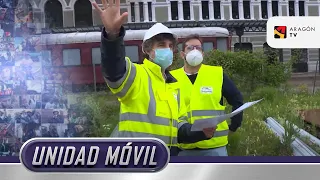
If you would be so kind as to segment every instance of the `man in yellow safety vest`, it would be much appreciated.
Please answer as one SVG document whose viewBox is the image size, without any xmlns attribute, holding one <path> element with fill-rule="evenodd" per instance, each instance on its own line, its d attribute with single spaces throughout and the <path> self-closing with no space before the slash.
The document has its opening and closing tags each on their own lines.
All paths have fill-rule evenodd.
<svg viewBox="0 0 320 180">
<path fill-rule="evenodd" d="M 209 139 L 213 136 L 214 128 L 208 128 L 198 132 L 191 132 L 191 124 L 187 123 L 186 118 L 187 115 L 185 105 L 180 98 L 178 83 L 166 69 L 172 64 L 173 56 L 173 49 L 177 42 L 176 36 L 172 33 L 170 29 L 160 23 L 155 24 L 146 32 L 143 42 L 143 52 L 149 56 L 149 59 L 144 59 L 143 64 L 135 64 L 125 57 L 125 49 L 124 42 L 125 30 L 122 25 L 129 13 L 124 13 L 120 16 L 120 0 L 110 1 L 102 0 L 104 11 L 94 2 L 92 3 L 98 12 L 104 25 L 102 33 L 101 48 L 101 65 L 103 74 L 108 86 L 117 97 L 120 102 L 120 121 L 117 128 L 116 137 L 148 137 L 159 138 L 169 146 L 171 155 L 177 155 L 179 149 L 177 143 L 193 143 L 207 139 Z"/>
<path fill-rule="evenodd" d="M 184 60 L 184 67 L 171 71 L 172 75 L 176 78 L 181 85 L 181 96 L 186 104 L 189 113 L 188 120 L 192 125 L 195 121 L 199 121 L 203 119 L 212 118 L 215 116 L 224 114 L 225 106 L 223 106 L 222 97 L 225 97 L 228 103 L 232 105 L 233 110 L 239 107 L 243 104 L 243 99 L 241 94 L 233 83 L 223 72 L 222 67 L 202 64 L 203 58 L 203 44 L 201 38 L 197 35 L 191 35 L 185 39 L 185 40 L 182 44 L 182 50 L 180 54 Z M 216 126 L 216 130 L 213 137 L 209 140 L 206 140 L 190 144 L 180 144 L 180 148 L 184 150 L 179 153 L 179 156 L 227 156 L 227 151 L 226 146 L 228 143 L 228 133 L 236 131 L 238 127 L 240 127 L 242 119 L 242 113 L 241 113 L 231 118 L 231 125 L 229 126 L 226 120 L 219 122 L 215 122 Z"/>
</svg>

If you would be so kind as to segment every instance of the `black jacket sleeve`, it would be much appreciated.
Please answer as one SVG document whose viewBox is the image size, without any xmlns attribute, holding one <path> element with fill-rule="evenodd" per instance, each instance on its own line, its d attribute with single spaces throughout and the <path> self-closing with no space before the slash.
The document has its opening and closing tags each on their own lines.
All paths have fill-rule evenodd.
<svg viewBox="0 0 320 180">
<path fill-rule="evenodd" d="M 241 93 L 237 88 L 230 78 L 225 74 L 223 76 L 222 95 L 222 96 L 226 98 L 227 102 L 232 106 L 232 111 L 236 110 L 238 108 L 243 105 L 243 97 Z M 229 130 L 235 132 L 241 125 L 243 118 L 243 112 L 240 113 L 236 115 L 231 118 L 231 123 L 229 126 Z"/>
<path fill-rule="evenodd" d="M 207 140 L 211 138 L 207 138 L 203 132 L 201 131 L 191 131 L 191 127 L 192 125 L 188 123 L 185 123 L 179 128 L 178 133 L 178 143 L 195 143 L 203 140 Z"/>
<path fill-rule="evenodd" d="M 109 40 L 109 39 L 104 27 L 102 31 L 101 42 L 101 67 L 103 75 L 105 78 L 112 82 L 115 82 L 123 77 L 125 73 L 126 69 L 125 54 L 125 50 L 124 41 L 123 39 L 125 35 L 125 30 L 122 26 L 119 35 L 119 37 L 114 40 Z"/>
</svg>

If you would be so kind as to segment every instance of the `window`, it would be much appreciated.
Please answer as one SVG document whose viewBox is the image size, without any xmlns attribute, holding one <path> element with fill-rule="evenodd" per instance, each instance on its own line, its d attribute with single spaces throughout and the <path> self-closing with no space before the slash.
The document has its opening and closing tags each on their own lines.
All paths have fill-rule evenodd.
<svg viewBox="0 0 320 180">
<path fill-rule="evenodd" d="M 52 64 L 51 54 L 51 50 L 42 50 L 41 53 L 41 59 L 42 65 L 47 66 L 51 66 Z"/>
<path fill-rule="evenodd" d="M 268 19 L 268 2 L 266 1 L 261 1 L 261 8 L 262 18 L 264 19 Z"/>
<path fill-rule="evenodd" d="M 263 49 L 264 53 L 267 58 L 267 62 L 270 64 L 273 64 L 279 61 L 279 50 L 271 47 L 266 43 L 263 44 Z"/>
<path fill-rule="evenodd" d="M 263 45 L 263 50 L 264 54 L 267 54 L 268 50 L 271 48 L 267 43 L 266 41 Z"/>
<path fill-rule="evenodd" d="M 279 49 L 279 60 L 280 62 L 284 62 L 284 56 L 283 49 Z"/>
<path fill-rule="evenodd" d="M 172 20 L 178 20 L 178 2 L 176 1 L 172 1 L 170 2 L 171 4 L 171 16 Z"/>
<path fill-rule="evenodd" d="M 62 7 L 61 3 L 57 0 L 48 0 L 45 5 L 44 8 L 45 15 L 45 19 L 46 27 L 49 28 L 54 28 L 63 27 L 63 14 Z"/>
<path fill-rule="evenodd" d="M 29 14 L 30 12 L 32 16 L 33 14 L 33 8 L 31 4 L 29 3 L 28 2 L 27 11 Z M 31 19 L 31 21 L 32 21 L 32 20 Z"/>
<path fill-rule="evenodd" d="M 152 3 L 150 2 L 148 2 L 148 11 L 149 17 L 149 21 L 152 21 Z"/>
<path fill-rule="evenodd" d="M 243 1 L 243 5 L 244 19 L 250 19 L 251 18 L 250 11 L 250 1 L 246 0 L 248 1 Z"/>
<path fill-rule="evenodd" d="M 74 6 L 75 26 L 78 27 L 88 27 L 93 26 L 92 9 L 92 7 L 91 3 L 87 0 L 77 0 Z"/>
<path fill-rule="evenodd" d="M 183 16 L 184 20 L 190 20 L 190 1 L 183 1 Z"/>
<path fill-rule="evenodd" d="M 295 2 L 293 1 L 289 1 L 289 16 L 295 16 Z"/>
<path fill-rule="evenodd" d="M 214 48 L 214 47 L 212 42 L 204 42 L 203 45 L 203 51 L 206 52 L 212 51 Z"/>
<path fill-rule="evenodd" d="M 252 52 L 253 48 L 252 43 L 241 43 L 241 47 L 240 44 L 240 43 L 235 43 L 234 46 L 234 51 L 236 52 L 241 50 L 246 51 Z"/>
<path fill-rule="evenodd" d="M 81 65 L 81 60 L 80 49 L 64 49 L 63 52 L 63 65 L 67 66 L 72 65 Z"/>
<path fill-rule="evenodd" d="M 213 2 L 214 10 L 214 18 L 217 19 L 221 19 L 221 14 L 220 5 L 220 1 L 215 1 Z"/>
<path fill-rule="evenodd" d="M 131 21 L 134 22 L 135 22 L 135 3 L 133 2 L 130 3 L 131 13 Z"/>
<path fill-rule="evenodd" d="M 217 40 L 216 49 L 220 51 L 225 52 L 228 50 L 228 37 L 217 37 Z"/>
<path fill-rule="evenodd" d="M 139 57 L 139 50 L 138 46 L 125 46 L 126 56 L 129 57 L 132 62 L 139 62 L 140 58 Z"/>
<path fill-rule="evenodd" d="M 144 7 L 143 2 L 139 2 L 139 8 L 140 22 L 144 22 Z"/>
<path fill-rule="evenodd" d="M 299 16 L 305 16 L 305 1 L 299 1 Z"/>
<path fill-rule="evenodd" d="M 291 49 L 291 54 L 292 58 L 298 62 L 307 62 L 308 60 L 308 49 Z"/>
<path fill-rule="evenodd" d="M 272 1 L 272 15 L 275 16 L 279 16 L 279 12 L 278 1 Z"/>
<path fill-rule="evenodd" d="M 101 52 L 100 48 L 92 48 L 92 64 L 100 64 L 101 62 Z"/>
<path fill-rule="evenodd" d="M 235 19 L 239 19 L 239 8 L 238 1 L 232 1 L 232 18 Z"/>
<path fill-rule="evenodd" d="M 29 3 L 19 3 L 15 5 L 17 6 L 16 9 L 18 11 L 14 12 L 16 13 L 16 16 L 17 20 L 22 20 L 30 13 L 31 13 L 31 17 L 32 17 L 33 13 L 32 5 Z M 3 9 L 1 8 L 1 11 L 3 11 L 1 14 L 1 20 L 7 21 L 4 19 L 7 14 L 7 17 L 10 13 L 8 9 Z M 1 7 L 5 8 L 8 8 L 9 6 L 2 3 L 4 1 L 1 1 Z M 30 19 L 31 21 L 33 20 L 32 18 Z"/>
<path fill-rule="evenodd" d="M 201 2 L 202 8 L 202 17 L 204 20 L 208 20 L 209 18 L 209 1 L 203 1 Z"/>
</svg>

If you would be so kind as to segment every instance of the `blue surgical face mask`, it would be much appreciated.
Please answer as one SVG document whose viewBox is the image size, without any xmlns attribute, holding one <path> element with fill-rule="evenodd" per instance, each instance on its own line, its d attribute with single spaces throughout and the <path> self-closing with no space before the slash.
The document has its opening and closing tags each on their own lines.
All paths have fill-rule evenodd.
<svg viewBox="0 0 320 180">
<path fill-rule="evenodd" d="M 154 63 L 158 64 L 162 69 L 166 69 L 172 64 L 173 60 L 173 53 L 171 49 L 169 48 L 162 48 L 160 49 L 156 49 L 155 51 L 155 55 L 154 60 L 153 58 Z"/>
</svg>

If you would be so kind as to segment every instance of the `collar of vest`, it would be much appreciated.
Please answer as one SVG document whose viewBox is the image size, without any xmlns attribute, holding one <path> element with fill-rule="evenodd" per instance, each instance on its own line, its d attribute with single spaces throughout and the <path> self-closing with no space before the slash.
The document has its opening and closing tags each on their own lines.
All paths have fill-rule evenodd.
<svg viewBox="0 0 320 180">
<path fill-rule="evenodd" d="M 185 74 L 190 75 L 195 75 L 199 73 L 200 69 L 202 69 L 202 67 L 206 65 L 202 64 L 201 64 L 197 72 L 196 72 L 192 74 L 186 72 L 185 70 L 185 66 L 184 66 L 180 69 L 184 70 L 182 71 L 185 72 Z"/>
<path fill-rule="evenodd" d="M 144 59 L 143 64 L 146 68 L 147 68 L 156 76 L 160 78 L 163 78 L 161 70 L 161 67 L 153 62 L 147 59 Z M 178 81 L 171 75 L 171 74 L 168 70 L 165 70 L 166 80 L 165 78 L 166 83 L 174 83 Z"/>
</svg>

